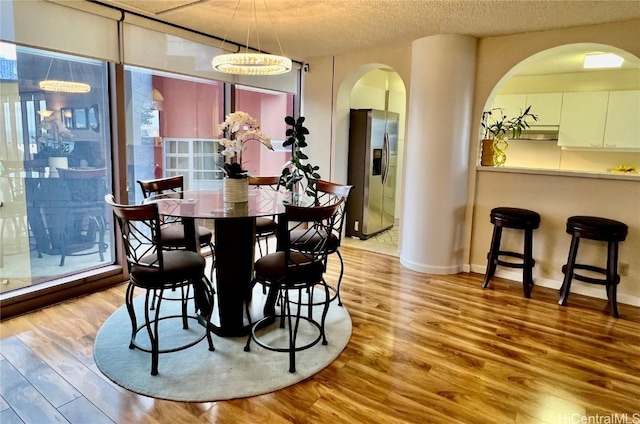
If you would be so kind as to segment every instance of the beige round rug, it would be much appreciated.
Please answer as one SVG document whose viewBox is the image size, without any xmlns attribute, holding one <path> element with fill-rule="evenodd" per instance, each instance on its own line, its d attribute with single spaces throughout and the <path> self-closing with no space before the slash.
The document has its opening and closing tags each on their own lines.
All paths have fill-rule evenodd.
<svg viewBox="0 0 640 424">
<path fill-rule="evenodd" d="M 213 335 L 215 351 L 209 352 L 206 339 L 189 349 L 159 355 L 159 374 L 153 377 L 150 373 L 151 354 L 135 349 L 129 349 L 130 329 L 130 320 L 124 305 L 106 320 L 97 335 L 94 348 L 94 359 L 101 372 L 115 383 L 131 391 L 151 397 L 178 401 L 205 402 L 253 396 L 271 392 L 297 383 L 320 371 L 337 358 L 347 344 L 351 336 L 352 324 L 347 309 L 332 302 L 326 321 L 328 345 L 318 344 L 307 350 L 296 353 L 296 373 L 288 373 L 288 353 L 271 352 L 261 348 L 252 342 L 250 352 L 245 352 L 246 337 L 236 338 L 224 338 Z M 187 339 L 191 340 L 204 331 L 202 326 L 193 323 L 188 330 L 183 330 L 181 325 L 163 325 L 160 329 L 160 347 L 175 346 Z M 276 324 L 264 330 L 275 343 L 286 341 L 285 330 L 278 329 Z M 301 341 L 316 334 L 312 328 L 300 325 L 299 337 Z M 162 305 L 163 311 L 170 313 L 178 307 L 179 302 L 164 301 Z M 140 344 L 146 337 L 146 333 L 140 332 L 137 340 Z M 142 298 L 136 298 L 136 308 L 141 308 Z M 319 317 L 322 311 L 318 310 L 315 316 Z M 254 303 L 259 304 L 259 299 L 254 298 Z"/>
</svg>

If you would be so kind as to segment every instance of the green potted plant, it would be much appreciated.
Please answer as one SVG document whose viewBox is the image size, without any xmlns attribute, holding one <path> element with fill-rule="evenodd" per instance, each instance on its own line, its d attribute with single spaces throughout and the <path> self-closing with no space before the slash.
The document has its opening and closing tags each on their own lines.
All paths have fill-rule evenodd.
<svg viewBox="0 0 640 424">
<path fill-rule="evenodd" d="M 538 120 L 537 115 L 531 113 L 531 104 L 518 116 L 511 118 L 507 118 L 502 108 L 495 108 L 483 113 L 482 118 L 482 127 L 484 130 L 484 134 L 482 142 L 482 147 L 481 166 L 503 166 L 506 160 L 506 150 L 508 146 L 508 139 L 507 134 L 510 133 L 512 138 L 518 138 L 521 134 L 523 130 L 530 127 L 528 119 Z"/>
<path fill-rule="evenodd" d="M 296 120 L 293 116 L 288 116 L 284 118 L 286 123 L 292 127 L 286 130 L 286 139 L 283 144 L 283 148 L 291 146 L 292 154 L 290 161 L 285 164 L 280 177 L 280 185 L 284 186 L 287 190 L 293 193 L 294 197 L 305 194 L 315 199 L 317 195 L 317 190 L 316 183 L 321 177 L 318 171 L 320 167 L 302 162 L 308 160 L 308 157 L 301 149 L 307 146 L 306 137 L 309 133 L 308 129 L 303 126 L 306 117 L 300 117 Z"/>
</svg>

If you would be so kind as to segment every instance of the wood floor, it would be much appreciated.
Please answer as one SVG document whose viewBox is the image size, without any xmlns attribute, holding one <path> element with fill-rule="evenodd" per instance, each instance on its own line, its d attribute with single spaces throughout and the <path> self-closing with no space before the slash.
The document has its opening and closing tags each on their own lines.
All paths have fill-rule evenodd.
<svg viewBox="0 0 640 424">
<path fill-rule="evenodd" d="M 489 289 L 481 289 L 481 275 L 434 276 L 416 273 L 400 266 L 397 258 L 343 246 L 346 270 L 343 286 L 343 301 L 353 320 L 353 335 L 347 347 L 335 362 L 316 375 L 292 387 L 261 396 L 213 403 L 178 403 L 139 396 L 109 382 L 95 367 L 92 352 L 95 335 L 104 320 L 123 303 L 124 285 L 0 323 L 1 348 L 0 423 L 52 423 L 57 422 L 88 423 L 403 423 L 519 423 L 640 422 L 640 309 L 620 304 L 620 320 L 610 316 L 604 301 L 572 295 L 568 307 L 558 307 L 556 291 L 535 286 L 532 299 L 523 298 L 519 283 L 497 279 Z M 334 279 L 336 259 L 328 275 Z M 211 375 L 211 384 L 216 384 L 216 376 Z"/>
</svg>

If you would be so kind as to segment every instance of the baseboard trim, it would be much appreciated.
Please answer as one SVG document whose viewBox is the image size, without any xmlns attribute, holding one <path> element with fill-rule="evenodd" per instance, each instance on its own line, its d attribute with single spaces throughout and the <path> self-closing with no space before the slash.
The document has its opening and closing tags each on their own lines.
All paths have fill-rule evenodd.
<svg viewBox="0 0 640 424">
<path fill-rule="evenodd" d="M 462 272 L 462 265 L 449 266 L 445 267 L 441 266 L 435 266 L 423 264 L 408 260 L 400 256 L 400 261 L 402 265 L 412 270 L 419 272 L 438 275 L 445 275 L 456 274 Z"/>
<path fill-rule="evenodd" d="M 573 280 L 571 286 L 571 293 L 579 294 L 590 297 L 607 300 L 606 293 L 604 286 L 600 286 Z M 496 277 L 502 278 L 514 281 L 522 285 L 522 272 L 505 270 L 498 267 L 495 274 Z M 562 281 L 537 277 L 534 275 L 535 285 L 543 287 L 558 290 L 562 286 Z M 617 303 L 640 307 L 640 297 L 617 292 Z M 462 268 L 469 268 L 471 272 L 485 274 L 487 266 L 483 265 L 472 264 L 466 265 Z"/>
</svg>

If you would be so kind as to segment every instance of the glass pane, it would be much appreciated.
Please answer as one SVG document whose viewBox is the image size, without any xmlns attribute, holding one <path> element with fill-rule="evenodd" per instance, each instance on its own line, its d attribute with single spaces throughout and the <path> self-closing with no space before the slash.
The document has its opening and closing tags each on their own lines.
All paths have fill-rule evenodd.
<svg viewBox="0 0 640 424">
<path fill-rule="evenodd" d="M 218 184 L 221 177 L 214 173 L 213 178 L 205 181 L 205 185 L 193 186 L 194 172 L 200 171 L 198 157 L 204 154 L 210 155 L 215 153 L 210 145 L 217 137 L 217 127 L 223 118 L 223 83 L 219 82 L 181 76 L 159 71 L 153 71 L 137 67 L 127 66 L 125 72 L 127 104 L 128 146 L 127 155 L 129 187 L 136 187 L 129 192 L 129 203 L 140 203 L 143 197 L 139 187 L 134 183 L 138 179 L 150 179 L 183 174 L 186 188 L 206 188 L 207 184 Z M 149 133 L 150 126 L 157 130 L 157 135 L 149 139 L 144 136 Z"/>
<path fill-rule="evenodd" d="M 220 172 L 210 171 L 201 171 L 203 172 L 196 171 L 198 172 L 194 172 L 194 179 L 197 180 L 212 180 L 220 178 Z"/>
<path fill-rule="evenodd" d="M 112 234 L 112 214 L 105 208 L 104 195 L 111 191 L 111 164 L 107 72 L 106 62 L 1 43 L 3 66 L 15 67 L 15 76 L 0 84 L 3 117 L 0 131 L 5 137 L 0 140 L 0 229 L 1 244 L 0 265 L 4 284 L 0 285 L 0 291 L 5 292 L 112 264 L 115 258 Z M 102 125 L 96 130 L 87 127 L 82 115 L 91 105 L 96 105 Z M 69 92 L 74 88 L 90 88 L 83 93 Z M 69 111 L 69 117 L 62 112 Z"/>
<path fill-rule="evenodd" d="M 293 94 L 239 86 L 236 89 L 236 110 L 247 112 L 260 123 L 261 131 L 270 137 L 275 150 L 271 151 L 258 142 L 246 142 L 242 156 L 243 167 L 248 170 L 250 175 L 280 175 L 283 166 L 289 160 L 291 155 L 288 149 L 279 149 L 285 139 L 287 126 L 284 121 L 285 116 L 290 116 L 293 112 Z"/>
<path fill-rule="evenodd" d="M 190 142 L 182 141 L 177 143 L 178 147 L 177 153 L 188 154 L 190 153 Z"/>
<path fill-rule="evenodd" d="M 211 170 L 216 169 L 218 165 L 216 161 L 217 161 L 217 157 L 211 156 L 201 156 L 199 157 L 194 157 L 194 168 L 200 170 L 204 169 L 207 170 Z"/>
<path fill-rule="evenodd" d="M 190 168 L 189 163 L 190 161 L 188 157 L 181 157 L 177 158 L 177 168 L 187 170 Z"/>
</svg>

